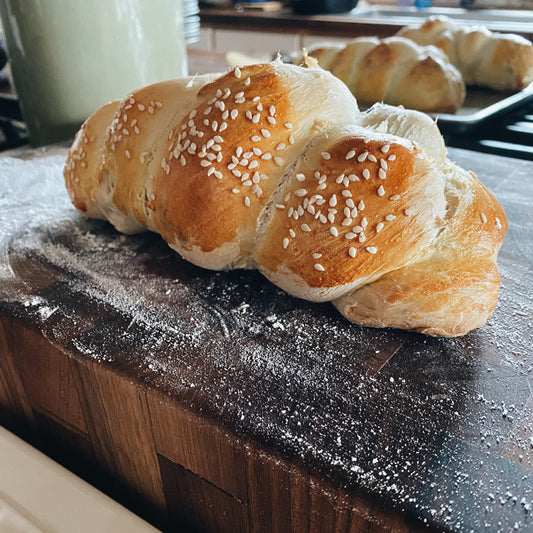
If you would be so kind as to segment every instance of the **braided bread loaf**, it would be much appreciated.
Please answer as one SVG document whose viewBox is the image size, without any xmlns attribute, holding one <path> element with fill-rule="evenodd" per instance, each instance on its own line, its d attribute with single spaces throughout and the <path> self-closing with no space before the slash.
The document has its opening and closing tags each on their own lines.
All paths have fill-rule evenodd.
<svg viewBox="0 0 533 533">
<path fill-rule="evenodd" d="M 397 35 L 411 39 L 421 45 L 435 45 L 447 55 L 452 64 L 459 69 L 467 85 L 477 85 L 503 91 L 514 91 L 522 89 L 533 82 L 533 44 L 525 38 L 511 34 L 503 34 L 492 32 L 483 26 L 462 27 L 446 17 L 439 17 L 431 16 L 426 19 L 422 25 L 402 28 Z"/>
<path fill-rule="evenodd" d="M 316 59 L 321 67 L 330 71 L 347 85 L 360 104 L 368 105 L 378 102 L 382 102 L 427 112 L 442 112 L 453 113 L 463 105 L 465 94 L 465 86 L 460 74 L 440 50 L 432 46 L 420 46 L 408 39 L 397 37 L 382 39 L 375 37 L 359 37 L 342 46 L 317 46 L 310 49 L 307 54 Z"/>
<path fill-rule="evenodd" d="M 64 173 L 67 188 L 75 206 L 87 216 L 107 218 L 121 231 L 134 232 L 145 227 L 158 233 L 187 260 L 209 269 L 258 268 L 266 277 L 290 294 L 313 301 L 331 301 L 348 319 L 361 324 L 406 328 L 434 335 L 457 336 L 483 324 L 496 304 L 500 282 L 495 259 L 506 229 L 506 218 L 499 204 L 471 173 L 461 170 L 446 159 L 444 143 L 433 121 L 424 114 L 379 104 L 361 115 L 353 96 L 342 82 L 316 65 L 300 67 L 277 62 L 241 67 L 216 77 L 197 77 L 151 85 L 100 109 L 82 126 L 68 155 Z"/>
</svg>

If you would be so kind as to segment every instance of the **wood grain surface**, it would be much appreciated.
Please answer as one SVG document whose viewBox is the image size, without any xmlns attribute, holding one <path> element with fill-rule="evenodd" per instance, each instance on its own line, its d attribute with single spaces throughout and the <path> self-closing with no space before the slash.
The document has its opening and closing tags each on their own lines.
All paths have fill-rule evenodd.
<svg viewBox="0 0 533 533">
<path fill-rule="evenodd" d="M 500 200 L 507 213 L 510 228 L 499 258 L 502 282 L 500 302 L 488 324 L 460 339 L 435 339 L 400 331 L 363 328 L 346 322 L 329 304 L 312 304 L 287 296 L 255 272 L 209 272 L 182 261 L 156 234 L 121 235 L 105 222 L 84 220 L 71 206 L 61 178 L 64 152 L 29 160 L 0 159 L 0 421 L 165 531 L 321 532 L 398 531 L 531 531 L 533 527 L 532 291 L 533 225 L 531 213 L 533 163 L 451 149 L 449 157 L 478 174 Z"/>
</svg>

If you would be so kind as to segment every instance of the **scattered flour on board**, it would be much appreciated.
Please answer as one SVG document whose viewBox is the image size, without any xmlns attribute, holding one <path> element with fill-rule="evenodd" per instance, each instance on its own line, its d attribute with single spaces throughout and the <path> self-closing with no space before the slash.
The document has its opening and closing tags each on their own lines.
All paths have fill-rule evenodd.
<svg viewBox="0 0 533 533">
<path fill-rule="evenodd" d="M 523 290 L 515 290 L 512 303 L 505 283 L 521 286 L 516 274 L 502 264 L 502 306 L 514 313 L 497 312 L 483 331 L 460 339 L 438 340 L 389 331 L 369 330 L 348 324 L 328 305 L 307 304 L 285 295 L 254 272 L 207 272 L 184 263 L 155 235 L 124 236 L 104 222 L 87 222 L 73 210 L 58 174 L 64 160 L 51 158 L 46 171 L 30 162 L 10 162 L 0 171 L 0 278 L 8 281 L 2 290 L 5 301 L 33 315 L 48 335 L 99 361 L 127 360 L 150 386 L 210 407 L 212 415 L 227 421 L 240 435 L 252 435 L 260 442 L 321 471 L 323 475 L 348 487 L 355 485 L 382 495 L 400 508 L 414 510 L 428 520 L 451 525 L 457 531 L 506 530 L 508 524 L 497 524 L 503 507 L 514 517 L 511 528 L 527 531 L 531 526 L 533 476 L 521 466 L 532 457 L 533 436 L 515 431 L 532 392 L 526 388 L 533 372 L 529 342 L 519 335 L 531 325 L 530 296 Z M 57 283 L 35 294 L 9 281 L 23 274 L 13 257 L 25 264 L 37 265 L 57 273 Z M 377 358 L 396 347 L 399 351 L 378 373 L 369 372 L 368 347 L 371 343 Z M 32 178 L 14 209 L 13 196 L 22 186 L 14 181 L 23 168 Z M 512 443 L 513 459 L 501 464 L 494 452 Z M 503 466 L 516 471 L 517 486 L 507 487 Z M 522 388 L 510 387 L 516 375 L 527 376 Z M 496 347 L 499 360 L 489 359 Z"/>
</svg>

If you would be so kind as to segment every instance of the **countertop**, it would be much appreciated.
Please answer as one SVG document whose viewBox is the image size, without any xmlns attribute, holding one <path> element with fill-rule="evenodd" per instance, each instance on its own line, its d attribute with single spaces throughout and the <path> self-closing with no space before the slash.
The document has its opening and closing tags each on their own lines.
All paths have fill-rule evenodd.
<svg viewBox="0 0 533 533">
<path fill-rule="evenodd" d="M 60 175 L 65 152 L 59 147 L 58 155 L 25 161 L 9 158 L 0 159 L 0 421 L 24 421 L 35 428 L 46 419 L 54 435 L 76 435 L 77 453 L 87 453 L 122 483 L 156 505 L 177 512 L 199 505 L 216 487 L 218 502 L 225 498 L 229 531 L 325 531 L 349 532 L 355 523 L 375 524 L 373 531 L 418 531 L 428 525 L 438 531 L 530 531 L 533 527 L 533 334 L 533 222 L 531 211 L 533 163 L 450 148 L 450 159 L 476 172 L 501 202 L 509 218 L 509 230 L 499 257 L 502 282 L 500 301 L 487 325 L 459 339 L 437 339 L 399 331 L 364 328 L 345 322 L 329 304 L 312 304 L 285 295 L 254 271 L 210 272 L 185 263 L 154 234 L 123 236 L 101 221 L 85 221 L 71 206 Z M 200 492 L 184 490 L 178 499 L 175 490 L 192 477 L 207 483 Z M 208 423 L 218 438 L 198 440 L 195 433 Z M 190 511 L 199 521 L 215 518 Z M 169 408 L 182 414 L 168 417 Z M 219 456 L 217 446 L 230 451 Z"/>
</svg>

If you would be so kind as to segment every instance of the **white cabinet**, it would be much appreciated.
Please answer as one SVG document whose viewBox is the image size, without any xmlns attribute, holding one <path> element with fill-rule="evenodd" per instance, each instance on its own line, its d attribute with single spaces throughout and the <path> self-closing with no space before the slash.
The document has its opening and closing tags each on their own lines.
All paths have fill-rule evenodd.
<svg viewBox="0 0 533 533">
<path fill-rule="evenodd" d="M 301 35 L 297 34 L 276 32 L 264 32 L 240 30 L 232 30 L 206 27 L 201 29 L 199 41 L 190 46 L 211 51 L 224 52 L 235 51 L 245 55 L 260 59 L 270 59 L 279 51 L 287 53 L 292 53 L 300 49 L 302 45 Z"/>
<path fill-rule="evenodd" d="M 263 32 L 249 31 L 241 31 L 217 29 L 215 32 L 215 50 L 224 52 L 231 51 L 238 51 L 244 54 L 254 56 L 259 56 L 263 58 L 270 58 L 279 51 L 286 52 L 293 52 L 299 48 L 301 40 L 299 35 L 295 34 Z"/>
</svg>

